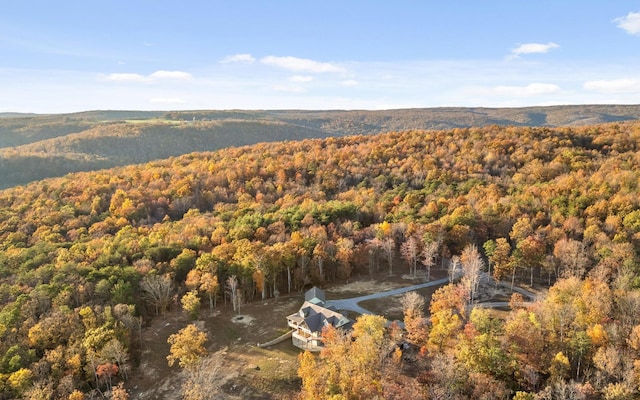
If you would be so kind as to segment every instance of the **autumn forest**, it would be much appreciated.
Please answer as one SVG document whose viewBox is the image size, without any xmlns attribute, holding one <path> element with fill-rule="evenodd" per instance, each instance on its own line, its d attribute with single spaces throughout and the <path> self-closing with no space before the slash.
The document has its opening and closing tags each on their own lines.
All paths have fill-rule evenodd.
<svg viewBox="0 0 640 400">
<path fill-rule="evenodd" d="M 429 298 L 408 294 L 403 297 L 403 320 L 389 325 L 383 316 L 367 315 L 357 318 L 352 331 L 324 330 L 325 348 L 318 354 L 301 352 L 297 363 L 297 396 L 302 399 L 631 399 L 640 396 L 640 123 L 629 121 L 576 127 L 485 126 L 439 130 L 401 130 L 384 133 L 252 144 L 40 180 L 0 191 L 0 399 L 88 399 L 97 394 L 126 399 L 128 383 L 140 369 L 140 336 L 149 324 L 171 310 L 182 310 L 193 321 L 203 311 L 301 294 L 304 290 L 369 277 L 375 272 L 413 276 L 452 272 L 450 281 Z M 514 293 L 500 311 L 475 306 L 480 278 L 535 290 L 535 300 Z M 174 336 L 169 361 L 187 370 L 197 370 L 203 336 L 189 328 L 194 351 L 184 351 L 185 337 Z M 196 381 L 185 386 L 184 398 L 205 398 Z M 305 135 L 317 132 L 306 126 Z"/>
</svg>

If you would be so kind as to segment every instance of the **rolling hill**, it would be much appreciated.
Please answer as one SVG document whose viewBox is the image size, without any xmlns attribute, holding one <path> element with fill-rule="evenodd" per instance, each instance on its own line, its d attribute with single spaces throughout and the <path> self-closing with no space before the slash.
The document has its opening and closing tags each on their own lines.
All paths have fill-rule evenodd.
<svg viewBox="0 0 640 400">
<path fill-rule="evenodd" d="M 267 142 L 421 129 L 445 129 L 492 125 L 507 126 L 576 126 L 640 119 L 640 105 L 585 105 L 517 108 L 444 108 L 367 111 L 358 110 L 346 111 L 261 110 L 257 111 L 235 110 L 163 112 L 159 111 L 92 111 L 60 115 L 3 114 L 0 120 L 0 189 L 50 177 L 61 176 L 71 172 L 86 171 L 146 162 L 198 151 L 209 151 L 227 147 Z"/>
</svg>

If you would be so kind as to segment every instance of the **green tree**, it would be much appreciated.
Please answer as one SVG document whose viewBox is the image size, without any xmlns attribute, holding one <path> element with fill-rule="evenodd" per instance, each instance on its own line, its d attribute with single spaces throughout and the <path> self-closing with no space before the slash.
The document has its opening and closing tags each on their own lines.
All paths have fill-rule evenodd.
<svg viewBox="0 0 640 400">
<path fill-rule="evenodd" d="M 179 284 L 185 281 L 188 273 L 195 268 L 198 257 L 195 251 L 190 249 L 185 249 L 175 258 L 171 260 L 170 265 L 173 271 L 174 278 L 175 282 Z"/>
</svg>

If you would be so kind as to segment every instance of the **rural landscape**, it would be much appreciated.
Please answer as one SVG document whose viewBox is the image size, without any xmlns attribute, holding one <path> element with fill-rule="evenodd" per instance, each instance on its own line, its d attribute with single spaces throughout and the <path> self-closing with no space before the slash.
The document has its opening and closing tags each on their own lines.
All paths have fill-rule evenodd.
<svg viewBox="0 0 640 400">
<path fill-rule="evenodd" d="M 24 0 L 3 2 L 0 19 L 0 400 L 640 400 L 640 11 L 627 1 L 409 1 L 259 1 L 145 0 L 73 1 Z"/>
<path fill-rule="evenodd" d="M 63 115 L 4 115 L 2 119 L 2 165 L 25 165 L 3 176 L 0 204 L 0 395 L 4 399 L 164 399 L 632 399 L 640 394 L 640 289 L 639 124 L 637 106 L 579 106 L 512 109 L 403 110 L 380 112 L 285 112 L 213 111 L 159 113 L 99 112 Z"/>
</svg>

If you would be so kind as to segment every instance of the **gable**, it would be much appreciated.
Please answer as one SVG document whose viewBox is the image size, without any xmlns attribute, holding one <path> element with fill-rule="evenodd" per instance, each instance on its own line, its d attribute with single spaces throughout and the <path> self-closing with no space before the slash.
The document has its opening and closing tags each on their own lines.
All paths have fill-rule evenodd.
<svg viewBox="0 0 640 400">
<path fill-rule="evenodd" d="M 326 301 L 325 292 L 317 287 L 314 286 L 306 292 L 305 293 L 305 301 L 312 302 L 316 304 L 323 303 Z"/>
</svg>

